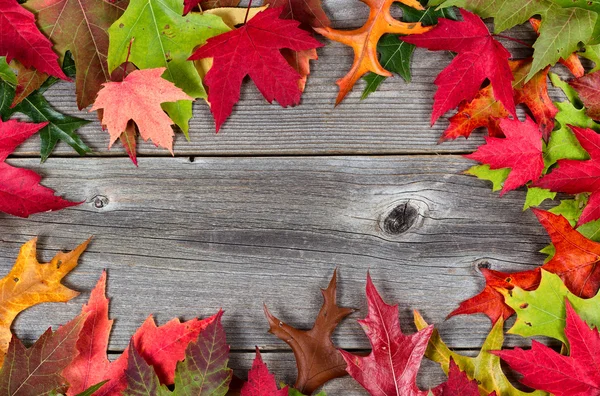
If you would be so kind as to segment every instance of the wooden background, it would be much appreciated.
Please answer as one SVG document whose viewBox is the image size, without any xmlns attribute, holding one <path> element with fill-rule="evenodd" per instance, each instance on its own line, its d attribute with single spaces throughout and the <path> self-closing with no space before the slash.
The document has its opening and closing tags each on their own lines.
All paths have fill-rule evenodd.
<svg viewBox="0 0 600 396">
<path fill-rule="evenodd" d="M 484 316 L 457 317 L 444 321 L 460 301 L 477 293 L 485 284 L 477 268 L 483 265 L 496 270 L 520 271 L 542 264 L 543 256 L 536 252 L 550 241 L 530 211 L 523 212 L 524 191 L 512 192 L 501 198 L 490 190 L 490 184 L 460 173 L 474 164 L 460 156 L 482 143 L 481 133 L 471 139 L 436 144 L 447 124 L 446 117 L 431 128 L 429 124 L 435 77 L 451 58 L 450 53 L 417 50 L 412 64 L 413 82 L 407 85 L 399 76 L 384 82 L 379 91 L 361 102 L 362 80 L 339 107 L 333 106 L 337 91 L 335 80 L 346 73 L 354 57 L 349 47 L 327 41 L 312 69 L 301 106 L 285 109 L 266 103 L 249 80 L 243 87 L 241 100 L 218 136 L 206 103 L 196 102 L 190 143 L 178 135 L 174 157 L 146 142 L 139 145 L 139 169 L 133 166 L 120 147 L 107 151 L 108 136 L 96 121 L 80 130 L 84 140 L 95 152 L 81 159 L 67 145 L 60 145 L 46 164 L 39 164 L 39 138 L 32 138 L 8 160 L 12 165 L 34 169 L 44 175 L 43 184 L 63 193 L 66 198 L 86 201 L 79 207 L 23 219 L 0 214 L 0 266 L 7 273 L 24 241 L 39 236 L 39 259 L 48 260 L 59 250 L 69 250 L 91 236 L 95 238 L 66 283 L 83 294 L 68 304 L 40 305 L 21 314 L 13 327 L 18 335 L 31 342 L 48 327 L 66 322 L 78 312 L 104 268 L 108 268 L 112 318 L 116 319 L 110 343 L 110 354 L 120 353 L 138 326 L 152 313 L 161 325 L 174 316 L 184 319 L 209 316 L 224 307 L 224 323 L 232 350 L 231 366 L 244 379 L 257 344 L 278 380 L 295 381 L 295 361 L 287 345 L 270 334 L 261 308 L 264 302 L 279 319 L 297 327 L 309 328 L 322 302 L 319 289 L 326 286 L 335 267 L 339 268 L 339 303 L 360 309 L 341 325 L 334 336 L 337 346 L 354 351 L 369 350 L 369 343 L 355 320 L 366 316 L 364 289 L 367 270 L 387 302 L 399 304 L 403 332 L 413 333 L 412 310 L 416 309 L 437 326 L 450 346 L 467 354 L 476 353 L 491 326 Z M 346 28 L 360 26 L 369 12 L 366 6 L 355 0 L 325 0 L 325 7 L 335 27 Z M 45 95 L 60 111 L 94 120 L 96 115 L 76 110 L 73 85 L 60 82 Z M 366 395 L 355 382 L 347 378 L 330 382 L 324 389 L 331 395 Z M 445 379 L 437 365 L 424 360 L 418 382 L 422 388 L 436 385 Z M 528 26 L 513 29 L 508 34 L 530 42 L 534 39 Z M 530 55 L 530 49 L 504 41 L 516 58 Z M 508 336 L 506 345 L 527 345 L 528 341 Z"/>
</svg>

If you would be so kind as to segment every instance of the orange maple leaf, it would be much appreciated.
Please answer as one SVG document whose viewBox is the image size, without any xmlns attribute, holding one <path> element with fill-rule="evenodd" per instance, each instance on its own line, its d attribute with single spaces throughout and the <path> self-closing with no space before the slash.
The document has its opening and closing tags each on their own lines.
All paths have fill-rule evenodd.
<svg viewBox="0 0 600 396">
<path fill-rule="evenodd" d="M 174 133 L 171 125 L 174 123 L 159 105 L 166 102 L 175 102 L 181 100 L 194 100 L 174 84 L 160 77 L 167 68 L 155 68 L 153 69 L 137 70 L 131 73 L 121 82 L 113 82 L 105 83 L 99 93 L 96 101 L 90 111 L 103 109 L 102 124 L 107 127 L 110 138 L 109 148 L 127 129 L 127 125 L 130 120 L 134 121 L 138 127 L 141 137 L 145 140 L 151 139 L 155 145 L 166 148 L 173 153 L 172 149 Z"/>
<path fill-rule="evenodd" d="M 370 14 L 364 25 L 358 29 L 345 31 L 333 29 L 329 27 L 321 28 L 314 28 L 317 32 L 330 39 L 352 47 L 355 55 L 353 64 L 349 72 L 336 82 L 340 89 L 335 105 L 340 103 L 358 80 L 369 71 L 386 77 L 392 77 L 391 73 L 382 67 L 378 59 L 377 44 L 382 35 L 387 33 L 408 35 L 409 34 L 420 34 L 428 31 L 433 27 L 429 26 L 425 27 L 420 22 L 412 23 L 401 22 L 391 17 L 390 6 L 398 0 L 360 0 L 370 8 Z M 416 9 L 423 11 L 424 7 L 416 0 L 400 0 L 400 2 Z"/>
</svg>

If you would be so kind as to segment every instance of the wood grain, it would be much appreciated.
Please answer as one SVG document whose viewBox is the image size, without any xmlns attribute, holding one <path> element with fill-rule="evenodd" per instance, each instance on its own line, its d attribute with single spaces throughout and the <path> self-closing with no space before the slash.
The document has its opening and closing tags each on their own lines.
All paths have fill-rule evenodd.
<svg viewBox="0 0 600 396">
<path fill-rule="evenodd" d="M 370 347 L 355 320 L 366 315 L 364 292 L 366 272 L 370 271 L 386 301 L 399 302 L 403 329 L 412 333 L 411 311 L 418 308 L 427 319 L 438 324 L 444 338 L 455 348 L 478 348 L 490 326 L 486 317 L 458 317 L 444 322 L 445 316 L 462 300 L 476 293 L 484 284 L 477 267 L 482 264 L 498 270 L 523 270 L 542 263 L 544 257 L 538 252 L 549 240 L 531 212 L 522 212 L 523 191 L 512 192 L 501 199 L 481 180 L 461 174 L 472 162 L 456 156 L 359 156 L 355 157 L 319 157 L 197 158 L 193 163 L 184 158 L 143 158 L 137 170 L 126 158 L 52 159 L 43 168 L 44 184 L 64 193 L 70 199 L 87 201 L 79 207 L 20 219 L 0 214 L 0 250 L 2 271 L 9 271 L 22 242 L 40 235 L 41 258 L 49 259 L 56 249 L 70 249 L 93 234 L 94 239 L 76 271 L 69 278 L 69 284 L 85 293 L 65 306 L 40 306 L 25 313 L 17 320 L 16 333 L 30 340 L 40 335 L 47 326 L 64 323 L 78 311 L 103 268 L 108 268 L 112 316 L 117 319 L 109 348 L 120 351 L 148 314 L 154 313 L 161 323 L 172 317 L 208 316 L 221 307 L 226 310 L 225 325 L 234 350 L 251 350 L 256 345 L 271 350 L 285 350 L 288 346 L 268 334 L 262 311 L 263 301 L 278 318 L 301 327 L 309 327 L 321 303 L 319 287 L 325 287 L 334 268 L 340 268 L 340 303 L 361 309 L 343 324 L 334 336 L 341 347 L 362 349 Z M 36 159 L 12 159 L 11 164 L 38 169 Z M 510 343 L 524 342 L 518 338 L 510 338 Z"/>
</svg>

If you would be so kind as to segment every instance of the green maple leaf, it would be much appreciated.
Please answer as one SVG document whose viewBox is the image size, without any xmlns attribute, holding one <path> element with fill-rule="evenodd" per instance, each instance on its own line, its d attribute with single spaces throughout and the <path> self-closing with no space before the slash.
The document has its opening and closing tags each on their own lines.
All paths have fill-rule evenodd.
<svg viewBox="0 0 600 396">
<path fill-rule="evenodd" d="M 558 60 L 562 58 L 566 59 L 570 54 L 578 50 L 580 41 L 585 44 L 591 41 L 594 31 L 598 16 L 596 12 L 580 8 L 563 8 L 556 6 L 550 6 L 542 15 L 542 21 L 539 32 L 539 36 L 533 45 L 534 50 L 532 66 L 527 79 L 531 78 L 539 71 L 549 65 L 554 65 Z"/>
<path fill-rule="evenodd" d="M 558 102 L 554 104 L 559 110 L 556 116 L 556 122 L 559 128 L 552 132 L 548 144 L 543 148 L 545 168 L 545 172 L 560 159 L 584 160 L 589 159 L 587 152 L 582 148 L 574 134 L 568 126 L 569 125 L 593 129 L 600 132 L 600 125 L 585 114 L 585 110 L 575 91 L 567 83 L 563 81 L 554 73 L 550 73 L 550 78 L 554 86 L 561 88 L 569 100 L 565 102 Z"/>
<path fill-rule="evenodd" d="M 19 339 L 13 336 L 3 365 L 0 371 L 0 394 L 7 396 L 18 395 L 46 395 L 58 389 L 63 391 L 68 384 L 61 374 L 65 367 L 70 363 L 77 353 L 76 344 L 85 318 L 81 315 L 54 332 L 49 329 L 29 348 L 25 347 Z"/>
<path fill-rule="evenodd" d="M 124 13 L 108 30 L 110 41 L 108 52 L 108 67 L 111 72 L 125 62 L 130 51 L 129 60 L 140 69 L 166 67 L 164 78 L 170 81 L 194 98 L 207 98 L 201 79 L 193 63 L 187 60 L 196 47 L 202 44 L 209 38 L 231 30 L 218 15 L 194 13 L 183 16 L 183 2 L 178 0 L 132 0 Z M 179 101 L 174 103 L 165 103 L 162 107 L 187 136 L 189 128 L 188 123 L 192 115 L 192 101 Z"/>
<path fill-rule="evenodd" d="M 377 50 L 380 55 L 380 62 L 384 69 L 398 74 L 407 82 L 411 82 L 411 73 L 410 66 L 415 46 L 400 40 L 398 35 L 386 34 L 380 40 L 377 45 Z M 404 22 L 422 22 L 423 25 L 435 25 L 438 18 L 458 19 L 454 8 L 446 8 L 438 10 L 431 7 L 424 10 L 418 10 L 400 3 L 399 5 L 402 10 L 402 16 L 401 20 Z M 367 84 L 362 94 L 361 99 L 365 99 L 372 93 L 376 91 L 381 84 L 387 77 L 370 72 L 363 77 Z M 420 2 L 426 7 L 426 1 Z"/>
<path fill-rule="evenodd" d="M 9 66 L 7 62 L 6 61 L 6 57 L 0 57 L 0 79 L 13 85 L 17 85 L 17 78 L 15 74 Z"/>
<path fill-rule="evenodd" d="M 473 166 L 464 173 L 470 175 L 475 176 L 480 179 L 492 182 L 492 191 L 497 191 L 501 190 L 504 182 L 507 178 L 511 170 L 510 168 L 490 169 L 490 166 L 486 164 L 482 165 L 477 165 Z"/>
<path fill-rule="evenodd" d="M 499 290 L 504 296 L 506 304 L 513 308 L 517 314 L 517 318 L 513 326 L 507 332 L 525 337 L 540 336 L 547 336 L 559 340 L 568 346 L 568 340 L 564 333 L 566 321 L 566 315 L 565 298 L 569 301 L 575 310 L 587 324 L 596 328 L 600 323 L 600 312 L 597 308 L 600 303 L 600 293 L 589 299 L 583 299 L 570 292 L 558 275 L 542 270 L 541 282 L 537 289 L 532 291 L 526 291 L 517 287 L 510 291 L 504 290 Z"/>
<path fill-rule="evenodd" d="M 68 50 L 72 52 L 78 72 L 76 82 L 77 104 L 80 109 L 86 108 L 93 103 L 99 90 L 103 84 L 111 79 L 106 60 L 109 38 L 106 30 L 123 12 L 127 4 L 127 0 L 116 0 L 112 1 L 98 0 L 29 0 L 23 5 L 36 15 L 36 19 L 41 31 L 54 43 L 54 50 L 64 57 Z"/>
<path fill-rule="evenodd" d="M 532 207 L 536 207 L 540 205 L 544 201 L 548 199 L 555 199 L 556 193 L 551 191 L 547 189 L 535 187 L 528 187 L 525 202 L 522 210 L 526 210 Z"/>
<path fill-rule="evenodd" d="M 525 22 L 534 15 L 541 14 L 548 8 L 552 6 L 550 0 L 529 0 L 519 1 L 518 6 L 514 1 L 504 0 L 431 0 L 430 5 L 435 6 L 440 5 L 444 8 L 454 6 L 466 9 L 477 14 L 482 18 L 494 18 L 494 33 L 499 33 L 503 31 Z"/>
<path fill-rule="evenodd" d="M 123 396 L 185 396 L 189 395 L 206 396 L 226 396 L 232 376 L 232 370 L 227 367 L 229 352 L 229 347 L 226 342 L 225 333 L 221 324 L 222 311 L 220 311 L 215 320 L 208 325 L 199 335 L 197 341 L 189 344 L 185 353 L 185 360 L 178 362 L 175 374 L 174 390 L 170 391 L 166 386 L 161 384 L 153 368 L 141 357 L 131 343 L 129 351 L 128 364 L 125 374 L 127 381 L 127 388 L 123 392 Z"/>
<path fill-rule="evenodd" d="M 67 143 L 81 155 L 91 152 L 90 148 L 84 143 L 76 132 L 78 128 L 89 123 L 89 121 L 63 114 L 54 109 L 43 96 L 43 92 L 59 80 L 52 77 L 43 83 L 39 89 L 28 96 L 15 107 L 9 108 L 15 95 L 15 86 L 8 81 L 0 81 L 0 119 L 6 120 L 16 113 L 24 114 L 34 122 L 48 122 L 50 123 L 39 131 L 41 142 L 40 154 L 42 162 L 45 162 L 59 141 L 63 141 Z M 73 60 L 70 56 L 65 56 L 63 71 L 72 78 L 75 71 Z"/>
<path fill-rule="evenodd" d="M 296 389 L 291 387 L 288 387 L 288 396 L 305 396 L 305 395 Z M 324 391 L 320 391 L 320 392 L 314 395 L 315 396 L 327 396 L 325 392 Z M 283 389 L 286 385 L 283 383 L 280 384 L 280 389 Z"/>
<path fill-rule="evenodd" d="M 483 344 L 480 353 L 475 357 L 468 357 L 451 351 L 442 340 L 437 330 L 433 331 L 425 354 L 428 358 L 440 364 L 443 371 L 448 375 L 450 358 L 452 358 L 459 368 L 466 373 L 469 379 L 473 379 L 477 381 L 482 394 L 488 394 L 496 390 L 496 395 L 509 396 L 537 396 L 548 395 L 544 392 L 540 391 L 536 391 L 529 393 L 518 390 L 509 381 L 502 370 L 499 357 L 490 353 L 489 351 L 498 350 L 502 348 L 504 340 L 503 327 L 504 321 L 500 318 L 493 327 Z M 417 329 L 420 330 L 428 326 L 424 319 L 415 310 L 414 321 Z"/>
</svg>

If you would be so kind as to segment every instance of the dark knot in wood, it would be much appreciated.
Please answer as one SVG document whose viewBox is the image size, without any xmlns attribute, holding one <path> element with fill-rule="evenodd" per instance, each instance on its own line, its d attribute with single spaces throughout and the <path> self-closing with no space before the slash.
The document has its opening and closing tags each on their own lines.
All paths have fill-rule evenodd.
<svg viewBox="0 0 600 396">
<path fill-rule="evenodd" d="M 409 202 L 405 202 L 395 207 L 386 217 L 383 222 L 383 230 L 387 233 L 393 235 L 398 235 L 407 231 L 417 220 L 419 216 L 419 209 Z"/>
<path fill-rule="evenodd" d="M 109 200 L 108 197 L 102 195 L 98 195 L 94 197 L 91 200 L 95 208 L 100 209 L 105 207 L 109 204 Z"/>
<path fill-rule="evenodd" d="M 484 259 L 480 260 L 477 260 L 475 263 L 476 267 L 480 270 L 483 269 L 490 269 L 492 266 L 490 262 Z"/>
</svg>

